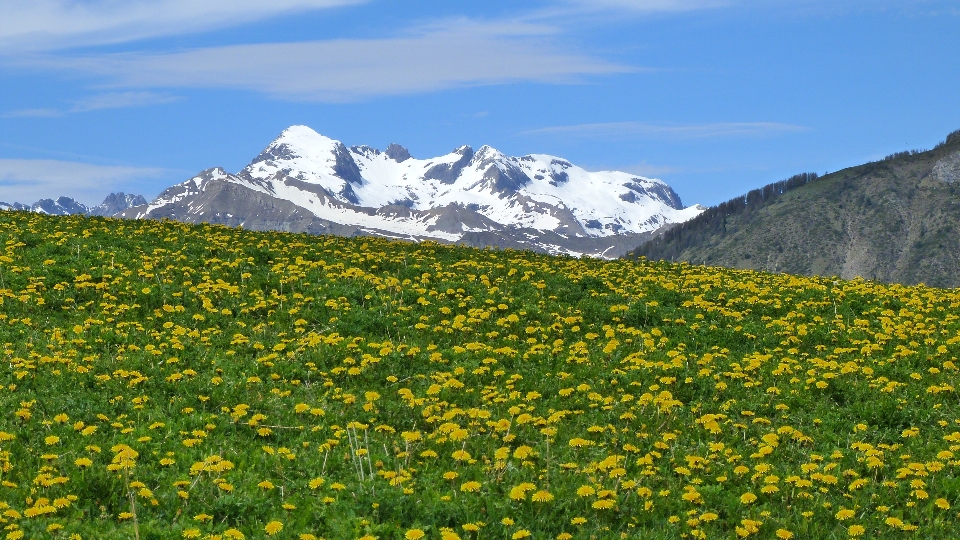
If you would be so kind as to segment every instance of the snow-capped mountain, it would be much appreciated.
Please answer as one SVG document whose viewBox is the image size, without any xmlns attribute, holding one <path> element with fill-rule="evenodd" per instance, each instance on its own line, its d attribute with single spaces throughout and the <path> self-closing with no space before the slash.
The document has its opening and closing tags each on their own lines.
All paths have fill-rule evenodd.
<svg viewBox="0 0 960 540">
<path fill-rule="evenodd" d="M 589 172 L 562 159 L 545 155 L 509 157 L 486 145 L 476 151 L 465 145 L 442 157 L 415 160 L 404 147 L 392 144 L 384 152 L 365 146 L 348 147 L 305 126 L 289 127 L 245 168 L 235 175 L 215 167 L 168 189 L 151 203 L 126 210 L 120 216 L 135 218 L 169 218 L 193 222 L 212 222 L 253 228 L 357 235 L 366 234 L 418 240 L 427 239 L 481 246 L 515 247 L 578 255 L 617 256 L 635 247 L 662 226 L 688 220 L 703 211 L 699 206 L 684 208 L 677 194 L 664 182 L 621 172 Z"/>
<path fill-rule="evenodd" d="M 131 207 L 146 204 L 147 200 L 141 195 L 126 194 L 119 192 L 108 195 L 100 205 L 89 207 L 69 197 L 60 197 L 55 200 L 51 199 L 42 199 L 31 205 L 22 204 L 17 202 L 11 203 L 0 202 L 0 210 L 29 211 L 52 215 L 65 215 L 78 214 L 98 216 L 113 216 Z"/>
</svg>

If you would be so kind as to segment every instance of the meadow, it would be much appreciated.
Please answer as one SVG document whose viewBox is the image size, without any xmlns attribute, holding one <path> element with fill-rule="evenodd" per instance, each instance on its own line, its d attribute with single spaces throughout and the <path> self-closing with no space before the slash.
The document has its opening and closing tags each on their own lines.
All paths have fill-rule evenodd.
<svg viewBox="0 0 960 540">
<path fill-rule="evenodd" d="M 955 538 L 960 520 L 960 404 L 955 387 L 960 349 L 960 292 L 946 290 L 642 261 L 605 261 L 383 240 L 252 232 L 221 227 L 0 212 L 0 538 L 129 539 L 470 539 L 761 538 L 766 539 Z"/>
</svg>

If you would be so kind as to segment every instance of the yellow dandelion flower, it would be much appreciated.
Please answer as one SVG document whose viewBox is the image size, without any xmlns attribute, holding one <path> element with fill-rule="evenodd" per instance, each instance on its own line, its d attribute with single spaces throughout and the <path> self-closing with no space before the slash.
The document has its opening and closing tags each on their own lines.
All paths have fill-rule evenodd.
<svg viewBox="0 0 960 540">
<path fill-rule="evenodd" d="M 515 450 L 513 454 L 514 458 L 523 460 L 532 454 L 533 450 L 530 446 L 522 445 Z"/>
<path fill-rule="evenodd" d="M 856 524 L 858 525 L 851 525 L 848 529 L 848 535 L 851 537 L 859 537 L 865 533 L 865 529 L 862 525 Z"/>
<path fill-rule="evenodd" d="M 270 536 L 276 535 L 278 533 L 283 529 L 283 524 L 279 521 L 274 520 L 268 523 L 264 528 L 265 532 Z"/>
<path fill-rule="evenodd" d="M 578 517 L 571 518 L 571 524 L 574 525 L 581 525 L 587 523 L 587 519 L 583 517 Z"/>
<path fill-rule="evenodd" d="M 406 531 L 404 538 L 407 540 L 419 540 L 425 536 L 425 532 L 422 530 L 417 528 L 413 528 Z"/>
<path fill-rule="evenodd" d="M 741 495 L 740 500 L 742 504 L 750 504 L 756 501 L 758 497 L 752 493 L 748 492 Z"/>
<path fill-rule="evenodd" d="M 223 532 L 223 537 L 234 540 L 244 540 L 245 536 L 242 532 L 234 528 L 230 528 Z"/>
<path fill-rule="evenodd" d="M 182 533 L 182 537 L 190 539 L 195 538 L 199 538 L 201 535 L 201 530 L 194 528 L 192 529 L 185 529 Z"/>
<path fill-rule="evenodd" d="M 790 531 L 782 528 L 776 530 L 775 534 L 778 539 L 783 540 L 788 540 L 792 539 L 795 535 Z"/>
<path fill-rule="evenodd" d="M 554 495 L 545 490 L 540 490 L 533 494 L 531 498 L 532 501 L 540 503 L 547 502 L 554 500 Z"/>
<path fill-rule="evenodd" d="M 945 499 L 943 498 L 939 498 L 935 500 L 935 505 L 939 508 L 945 510 L 947 510 L 951 508 L 951 507 L 950 503 Z"/>
<path fill-rule="evenodd" d="M 532 533 L 528 530 L 524 529 L 520 529 L 511 535 L 512 540 L 518 540 L 532 536 Z"/>
<path fill-rule="evenodd" d="M 596 493 L 595 489 L 590 486 L 584 485 L 577 488 L 576 494 L 581 497 L 587 497 L 592 495 Z"/>
<path fill-rule="evenodd" d="M 257 484 L 257 487 L 267 490 L 273 489 L 275 487 L 273 483 L 268 480 L 264 480 Z"/>
<path fill-rule="evenodd" d="M 855 516 L 855 511 L 850 509 L 842 508 L 835 514 L 835 518 L 839 520 L 845 520 Z"/>
<path fill-rule="evenodd" d="M 526 497 L 526 491 L 520 486 L 514 486 L 509 493 L 509 497 L 514 500 L 524 500 Z"/>
<path fill-rule="evenodd" d="M 462 484 L 460 488 L 461 492 L 475 492 L 479 491 L 481 487 L 481 483 L 476 481 L 469 481 Z"/>
</svg>

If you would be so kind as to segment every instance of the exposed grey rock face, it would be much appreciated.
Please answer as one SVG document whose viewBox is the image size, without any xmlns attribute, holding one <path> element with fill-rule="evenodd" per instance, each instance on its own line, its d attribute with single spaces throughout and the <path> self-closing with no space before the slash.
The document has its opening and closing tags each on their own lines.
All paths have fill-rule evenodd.
<svg viewBox="0 0 960 540">
<path fill-rule="evenodd" d="M 0 202 L 0 210 L 15 211 L 29 211 L 53 215 L 66 215 L 81 214 L 95 216 L 110 217 L 132 206 L 146 204 L 146 199 L 141 195 L 125 194 L 121 192 L 108 195 L 100 205 L 89 207 L 69 197 L 60 197 L 56 199 L 42 199 L 31 205 L 22 204 L 17 202 L 11 203 Z"/>
<path fill-rule="evenodd" d="M 122 192 L 109 194 L 100 205 L 90 208 L 87 214 L 98 216 L 113 216 L 131 207 L 147 204 L 147 200 L 141 195 L 126 194 Z"/>
<path fill-rule="evenodd" d="M 350 183 L 359 185 L 363 183 L 363 178 L 360 170 L 347 148 L 341 143 L 337 143 L 335 150 L 335 155 L 336 163 L 334 170 L 340 178 Z"/>
<path fill-rule="evenodd" d="M 952 183 L 960 181 L 960 150 L 940 160 L 934 165 L 932 173 L 937 180 L 948 183 Z"/>
<path fill-rule="evenodd" d="M 656 185 L 644 187 L 639 181 L 639 179 L 633 179 L 635 180 L 624 184 L 632 193 L 627 193 L 620 196 L 621 200 L 632 202 L 635 200 L 634 192 L 639 195 L 649 195 L 661 199 L 674 209 L 682 209 L 683 207 L 680 197 L 668 186 L 664 185 Z"/>
<path fill-rule="evenodd" d="M 452 164 L 441 163 L 430 167 L 424 174 L 424 179 L 434 179 L 446 184 L 451 184 L 455 182 L 464 168 L 470 163 L 474 156 L 474 152 L 470 146 L 462 146 L 454 151 L 462 157 Z"/>
<path fill-rule="evenodd" d="M 502 169 L 495 165 L 490 165 L 486 170 L 483 177 L 492 183 L 494 191 L 505 194 L 514 193 L 532 180 L 521 170 L 517 167 L 506 166 Z"/>
<path fill-rule="evenodd" d="M 160 205 L 150 204 L 129 208 L 116 217 L 137 218 L 168 219 L 190 223 L 209 223 L 230 226 L 240 226 L 253 230 L 271 230 L 352 236 L 358 233 L 357 228 L 335 224 L 318 218 L 308 211 L 289 202 L 253 190 L 227 180 L 224 176 L 215 174 L 219 169 L 204 171 L 206 178 L 189 186 L 182 184 L 166 190 L 165 194 L 172 195 L 169 202 Z"/>
<path fill-rule="evenodd" d="M 31 206 L 31 210 L 38 213 L 42 213 L 54 215 L 87 214 L 89 209 L 84 205 L 68 197 L 60 197 L 56 200 L 50 199 L 42 199 L 38 201 Z"/>
<path fill-rule="evenodd" d="M 400 145 L 392 143 L 385 149 L 385 154 L 390 158 L 399 163 L 401 163 L 412 157 L 407 149 Z"/>
<path fill-rule="evenodd" d="M 0 210 L 11 211 L 29 211 L 31 206 L 16 202 L 12 203 L 0 202 Z"/>
</svg>

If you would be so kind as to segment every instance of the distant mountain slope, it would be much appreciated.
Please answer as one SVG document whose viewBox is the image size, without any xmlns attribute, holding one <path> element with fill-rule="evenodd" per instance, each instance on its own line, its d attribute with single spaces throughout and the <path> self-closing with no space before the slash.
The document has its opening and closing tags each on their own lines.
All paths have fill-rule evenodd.
<svg viewBox="0 0 960 540">
<path fill-rule="evenodd" d="M 164 191 L 151 203 L 128 209 L 119 215 L 126 218 L 167 218 L 190 222 L 208 222 L 260 230 L 277 230 L 345 235 L 368 235 L 417 240 L 429 239 L 475 246 L 513 247 L 551 253 L 619 257 L 649 238 L 659 227 L 688 220 L 703 210 L 698 206 L 684 208 L 678 195 L 663 181 L 615 171 L 591 172 L 549 155 L 507 156 L 486 145 L 476 151 L 463 145 L 449 154 L 429 159 L 416 159 L 403 147 L 392 143 L 384 152 L 367 146 L 348 147 L 305 126 L 291 126 L 236 175 L 215 167 Z"/>
<path fill-rule="evenodd" d="M 837 275 L 846 279 L 857 277 L 909 284 L 921 283 L 943 287 L 960 287 L 960 130 L 930 151 L 898 153 L 881 160 L 819 177 L 803 174 L 711 208 L 689 222 L 678 225 L 636 249 L 630 256 L 808 275 Z"/>
<path fill-rule="evenodd" d="M 113 216 L 133 206 L 142 205 L 148 203 L 142 195 L 125 194 L 120 192 L 109 194 L 100 205 L 89 207 L 69 197 L 62 196 L 56 199 L 42 199 L 31 205 L 24 204 L 17 202 L 12 203 L 0 202 L 0 210 L 17 211 L 29 211 L 53 215 L 66 215 L 79 214 L 99 216 Z"/>
</svg>

